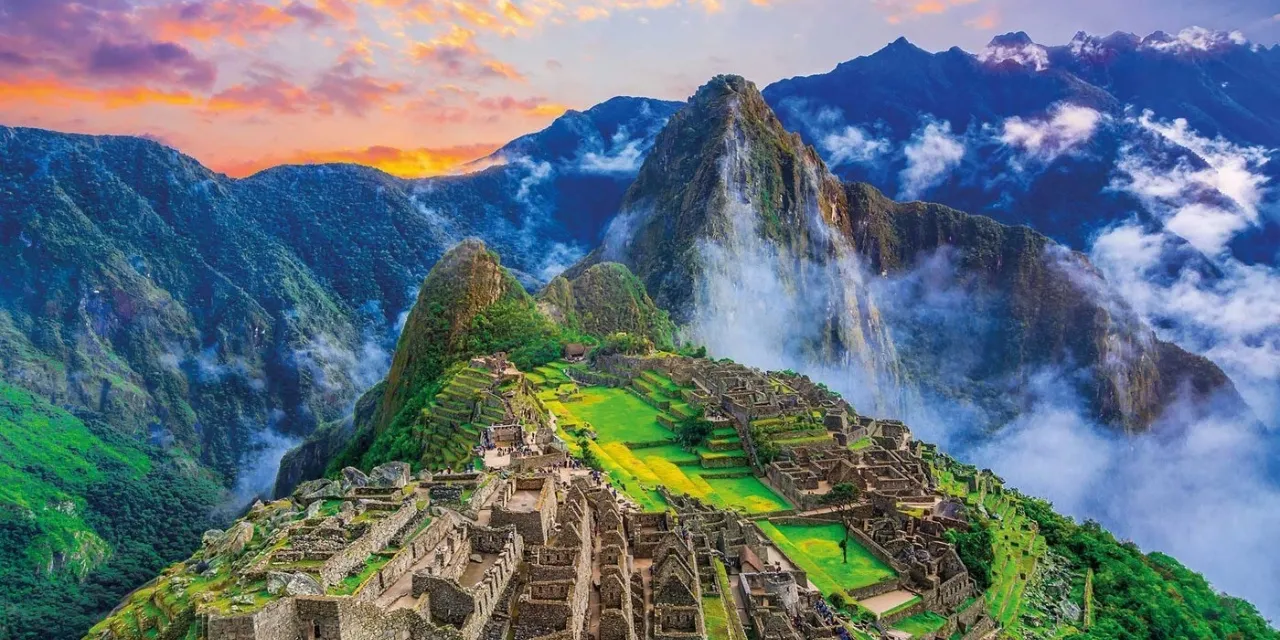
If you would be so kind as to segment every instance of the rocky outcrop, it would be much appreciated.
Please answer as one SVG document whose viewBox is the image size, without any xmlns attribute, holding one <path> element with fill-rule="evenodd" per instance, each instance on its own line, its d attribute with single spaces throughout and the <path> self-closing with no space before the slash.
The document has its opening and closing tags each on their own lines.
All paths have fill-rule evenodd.
<svg viewBox="0 0 1280 640">
<path fill-rule="evenodd" d="M 846 186 L 853 241 L 872 272 L 891 279 L 909 271 L 939 270 L 948 295 L 965 300 L 962 308 L 919 310 L 926 305 L 915 296 L 926 294 L 896 283 L 895 304 L 882 307 L 889 323 L 899 329 L 898 352 L 915 380 L 927 391 L 948 396 L 960 391 L 999 421 L 1020 411 L 1006 390 L 1024 387 L 1033 376 L 1052 370 L 1073 383 L 1090 416 L 1128 431 L 1142 431 L 1152 424 L 1175 398 L 1200 400 L 1219 394 L 1245 415 L 1249 412 L 1226 376 L 1211 361 L 1163 341 L 1117 296 L 1082 254 L 1072 252 L 1026 226 L 1015 227 L 932 203 L 896 203 L 865 183 Z"/>
</svg>

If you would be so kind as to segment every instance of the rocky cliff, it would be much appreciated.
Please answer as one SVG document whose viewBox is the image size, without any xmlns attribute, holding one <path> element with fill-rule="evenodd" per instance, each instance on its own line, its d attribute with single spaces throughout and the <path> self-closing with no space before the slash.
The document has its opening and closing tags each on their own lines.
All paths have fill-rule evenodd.
<svg viewBox="0 0 1280 640">
<path fill-rule="evenodd" d="M 794 365 L 825 369 L 838 384 L 872 391 L 855 400 L 897 414 L 915 393 L 980 409 L 984 425 L 998 425 L 1019 412 L 1029 378 L 1048 372 L 1071 379 L 1092 416 L 1121 429 L 1140 431 L 1152 423 L 1185 385 L 1201 396 L 1220 392 L 1243 409 L 1230 382 L 1214 364 L 1161 341 L 1122 301 L 1085 259 L 1029 228 L 1009 226 L 934 204 L 894 202 L 866 184 L 844 184 L 830 175 L 818 154 L 783 127 L 753 85 L 737 77 L 717 77 L 700 89 L 660 134 L 601 247 L 569 274 L 578 274 L 595 260 L 616 260 L 633 268 L 662 307 L 715 353 L 777 368 Z"/>
<path fill-rule="evenodd" d="M 921 385 L 944 397 L 960 391 L 1004 420 L 1021 410 L 1010 391 L 1025 387 L 1031 377 L 1052 370 L 1075 382 L 1075 388 L 1093 416 L 1103 422 L 1136 432 L 1145 429 L 1187 388 L 1198 401 L 1221 391 L 1241 412 L 1248 413 L 1227 377 L 1212 362 L 1159 339 L 1110 288 L 1083 255 L 1072 252 L 1026 226 L 1005 226 L 989 218 L 966 214 L 935 203 L 896 203 L 868 184 L 846 184 L 853 239 L 870 270 L 893 283 L 880 290 L 897 298 L 885 307 L 887 321 L 894 327 L 903 363 Z M 926 300 L 940 291 L 961 305 L 950 307 Z M 921 288 L 919 275 L 936 281 Z"/>
<path fill-rule="evenodd" d="M 852 263 L 853 247 L 847 240 L 844 193 L 840 183 L 829 175 L 817 154 L 795 135 L 785 131 L 754 85 L 738 77 L 720 76 L 703 86 L 664 128 L 608 230 L 603 245 L 567 275 L 575 276 L 595 261 L 610 260 L 626 264 L 643 281 L 656 303 L 687 328 L 690 338 L 716 351 L 733 343 L 759 343 L 766 333 L 780 351 L 761 363 L 780 368 L 807 362 L 836 367 L 858 379 L 863 403 L 881 410 L 902 410 L 902 383 L 893 344 Z"/>
</svg>

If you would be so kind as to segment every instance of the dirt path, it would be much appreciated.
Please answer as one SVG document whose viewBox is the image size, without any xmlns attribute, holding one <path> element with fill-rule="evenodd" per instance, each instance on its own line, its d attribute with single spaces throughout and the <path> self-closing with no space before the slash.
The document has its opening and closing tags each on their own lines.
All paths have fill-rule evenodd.
<svg viewBox="0 0 1280 640">
<path fill-rule="evenodd" d="M 897 607 L 919 596 L 911 592 L 903 590 L 894 591 L 858 601 L 859 604 L 877 615 L 880 615 Z"/>
</svg>

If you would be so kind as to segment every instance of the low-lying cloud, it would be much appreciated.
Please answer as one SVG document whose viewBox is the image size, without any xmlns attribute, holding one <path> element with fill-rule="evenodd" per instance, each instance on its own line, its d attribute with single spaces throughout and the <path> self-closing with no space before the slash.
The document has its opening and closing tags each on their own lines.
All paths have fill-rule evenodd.
<svg viewBox="0 0 1280 640">
<path fill-rule="evenodd" d="M 912 137 L 903 150 L 906 160 L 906 166 L 900 173 L 900 198 L 909 200 L 917 198 L 930 188 L 942 182 L 948 174 L 958 167 L 965 155 L 965 145 L 963 140 L 952 133 L 950 124 L 946 122 L 930 121 Z"/>
<path fill-rule="evenodd" d="M 1029 156 L 1043 163 L 1051 162 L 1061 155 L 1085 143 L 1091 139 L 1103 117 L 1102 113 L 1087 107 L 1069 104 L 1060 104 L 1047 117 L 1040 119 L 1025 119 L 1017 116 L 1004 120 L 1000 139 L 1004 144 L 1021 149 Z"/>
</svg>

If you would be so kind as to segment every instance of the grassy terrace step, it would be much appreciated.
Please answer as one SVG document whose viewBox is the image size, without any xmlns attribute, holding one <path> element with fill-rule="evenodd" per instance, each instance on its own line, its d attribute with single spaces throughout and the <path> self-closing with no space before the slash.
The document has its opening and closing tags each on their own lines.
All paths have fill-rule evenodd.
<svg viewBox="0 0 1280 640">
<path fill-rule="evenodd" d="M 653 370 L 643 371 L 640 377 L 654 386 L 662 390 L 671 394 L 676 394 L 682 388 L 669 378 Z"/>
<path fill-rule="evenodd" d="M 772 443 L 779 446 L 790 446 L 792 447 L 817 445 L 834 442 L 830 435 L 824 435 L 822 436 L 813 436 L 797 438 L 779 439 L 771 439 Z"/>
<path fill-rule="evenodd" d="M 712 433 L 713 437 L 723 438 L 726 437 L 739 437 L 736 428 L 732 427 L 719 427 L 714 429 Z"/>
<path fill-rule="evenodd" d="M 830 432 L 820 428 L 797 428 L 787 430 L 774 432 L 767 434 L 769 440 L 773 441 L 802 438 L 817 437 L 830 437 Z"/>
<path fill-rule="evenodd" d="M 632 380 L 631 384 L 643 394 L 652 394 L 658 392 L 659 388 L 654 383 L 647 381 L 640 377 L 637 377 Z"/>
<path fill-rule="evenodd" d="M 714 452 L 722 452 L 735 450 L 740 451 L 742 446 L 740 439 L 736 437 L 723 439 L 715 438 L 708 441 L 708 448 Z"/>
</svg>

